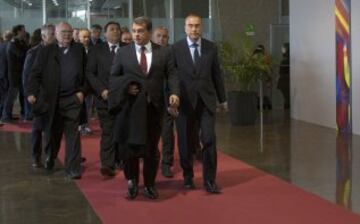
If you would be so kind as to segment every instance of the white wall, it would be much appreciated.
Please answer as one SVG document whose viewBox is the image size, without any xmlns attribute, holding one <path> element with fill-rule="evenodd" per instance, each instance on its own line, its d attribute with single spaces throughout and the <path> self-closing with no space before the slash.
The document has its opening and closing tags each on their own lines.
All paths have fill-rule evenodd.
<svg viewBox="0 0 360 224">
<path fill-rule="evenodd" d="M 290 0 L 290 28 L 291 70 L 291 101 L 292 109 L 291 114 L 292 118 L 325 126 L 335 128 L 336 124 L 335 73 L 335 25 L 334 6 L 335 0 Z"/>
<path fill-rule="evenodd" d="M 335 4 L 335 0 L 329 0 L 325 1 L 321 0 L 290 0 L 290 11 L 291 77 L 291 97 L 292 109 L 291 114 L 292 118 L 301 120 L 333 128 L 336 128 L 336 78 L 335 33 L 335 17 L 334 12 Z M 360 0 L 352 0 L 352 28 L 352 94 L 353 134 L 360 134 L 360 28 Z"/>
</svg>

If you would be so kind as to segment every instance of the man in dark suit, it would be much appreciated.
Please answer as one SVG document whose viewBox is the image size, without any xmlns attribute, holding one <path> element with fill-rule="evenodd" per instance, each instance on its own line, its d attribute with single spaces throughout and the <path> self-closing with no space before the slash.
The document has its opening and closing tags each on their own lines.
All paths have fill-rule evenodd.
<svg viewBox="0 0 360 224">
<path fill-rule="evenodd" d="M 101 38 L 102 27 L 98 24 L 93 24 L 91 27 L 91 37 L 90 46 L 95 46 L 97 44 L 103 43 L 103 40 Z"/>
<path fill-rule="evenodd" d="M 115 175 L 115 169 L 116 153 L 113 144 L 113 130 L 115 119 L 114 115 L 109 114 L 108 109 L 108 91 L 110 72 L 111 66 L 116 53 L 121 47 L 125 45 L 124 43 L 120 42 L 121 32 L 121 28 L 119 23 L 112 21 L 106 24 L 104 28 L 106 40 L 106 42 L 95 45 L 88 55 L 88 60 L 86 72 L 86 77 L 96 96 L 96 102 L 95 102 L 102 132 L 100 147 L 101 170 L 100 171 L 102 175 L 111 177 Z"/>
<path fill-rule="evenodd" d="M 69 178 L 76 179 L 81 178 L 81 153 L 80 138 L 78 129 L 80 116 L 84 95 L 87 90 L 85 83 L 85 51 L 82 45 L 72 41 L 72 27 L 66 22 L 61 22 L 56 27 L 56 38 L 58 42 L 44 47 L 38 52 L 38 56 L 32 69 L 28 86 L 28 100 L 33 106 L 33 111 L 40 110 L 46 117 L 47 121 L 47 125 L 45 133 L 47 143 L 46 148 L 47 158 L 45 164 L 45 168 L 49 170 L 53 169 L 54 165 L 54 161 L 57 157 L 60 146 L 62 135 L 65 134 L 65 170 L 66 174 Z"/>
<path fill-rule="evenodd" d="M 24 65 L 23 73 L 23 77 L 29 77 L 31 73 L 31 70 L 36 58 L 38 53 L 41 48 L 45 46 L 53 43 L 56 41 L 55 36 L 55 27 L 52 23 L 47 25 L 43 25 L 41 29 L 41 43 L 28 50 Z M 42 114 L 34 114 L 34 117 L 32 125 L 32 167 L 38 168 L 43 166 L 41 161 L 42 147 L 42 133 L 44 129 L 45 123 L 46 122 Z M 28 80 L 24 78 L 24 92 L 27 97 L 27 92 Z"/>
<path fill-rule="evenodd" d="M 6 97 L 8 90 L 9 81 L 8 80 L 8 70 L 7 53 L 7 49 L 13 35 L 12 32 L 8 31 L 4 33 L 4 42 L 0 44 L 0 118 L 1 118 L 4 106 Z M 1 119 L 0 120 L 0 125 L 2 125 L 3 124 L 1 120 Z"/>
<path fill-rule="evenodd" d="M 121 77 L 125 78 L 124 82 L 126 93 L 126 100 L 134 107 L 143 109 L 138 110 L 133 108 L 129 116 L 131 121 L 128 131 L 129 133 L 127 148 L 132 155 L 125 158 L 125 165 L 124 170 L 125 176 L 128 181 L 128 199 L 134 199 L 138 193 L 139 169 L 139 157 L 143 157 L 144 164 L 143 171 L 145 188 L 144 192 L 147 197 L 151 199 L 158 199 L 158 193 L 155 187 L 155 180 L 159 162 L 159 155 L 158 144 L 161 132 L 161 121 L 164 108 L 164 93 L 163 89 L 164 81 L 168 82 L 170 95 L 169 100 L 169 104 L 175 111 L 179 103 L 178 93 L 179 94 L 178 80 L 171 55 L 170 50 L 153 43 L 150 41 L 151 35 L 152 23 L 148 18 L 142 17 L 138 17 L 133 21 L 132 31 L 134 43 L 128 45 L 120 49 L 115 59 L 111 72 L 112 78 Z M 134 125 L 145 125 L 144 129 L 136 129 Z M 130 83 L 125 85 L 126 80 Z"/>
<path fill-rule="evenodd" d="M 187 37 L 173 45 L 173 53 L 175 60 L 175 65 L 178 70 L 179 74 L 181 98 L 181 103 L 177 123 L 179 142 L 180 162 L 183 170 L 184 184 L 186 188 L 191 189 L 195 188 L 193 180 L 193 144 L 189 137 L 189 133 L 193 130 L 193 124 L 200 123 L 200 137 L 203 147 L 203 153 L 202 157 L 204 188 L 210 193 L 219 193 L 220 191 L 215 181 L 216 177 L 217 162 L 215 129 L 216 103 L 217 97 L 223 108 L 226 109 L 226 99 L 223 79 L 218 60 L 217 50 L 215 44 L 201 37 L 202 31 L 202 24 L 201 17 L 197 15 L 188 15 L 185 20 L 185 30 Z"/>
<path fill-rule="evenodd" d="M 21 116 L 25 115 L 23 90 L 22 83 L 22 72 L 27 50 L 29 49 L 25 42 L 26 35 L 25 26 L 23 25 L 15 25 L 12 30 L 14 36 L 7 48 L 8 75 L 9 84 L 9 88 L 7 93 L 6 100 L 2 116 L 2 120 L 9 122 L 14 118 L 12 113 L 14 102 L 18 94 L 19 98 L 21 110 Z"/>
</svg>

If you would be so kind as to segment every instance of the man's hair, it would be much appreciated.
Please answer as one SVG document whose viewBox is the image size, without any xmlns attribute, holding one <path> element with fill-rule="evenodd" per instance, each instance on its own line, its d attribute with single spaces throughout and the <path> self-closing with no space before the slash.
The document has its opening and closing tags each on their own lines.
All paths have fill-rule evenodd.
<svg viewBox="0 0 360 224">
<path fill-rule="evenodd" d="M 121 28 L 120 23 L 113 21 L 109 21 L 104 27 L 104 32 L 107 32 L 107 29 L 109 25 L 114 25 L 118 26 L 118 27 L 121 31 Z"/>
<path fill-rule="evenodd" d="M 193 13 L 188 14 L 185 18 L 185 22 L 188 18 L 193 17 L 195 17 L 200 19 L 201 20 L 202 20 L 201 16 L 197 14 Z"/>
<path fill-rule="evenodd" d="M 5 33 L 3 35 L 4 41 L 10 41 L 12 39 L 13 35 L 13 33 L 9 30 L 5 31 Z"/>
<path fill-rule="evenodd" d="M 18 25 L 13 26 L 12 31 L 12 32 L 16 37 L 20 31 L 26 27 L 22 24 L 20 24 Z"/>
<path fill-rule="evenodd" d="M 145 25 L 145 28 L 149 31 L 153 30 L 152 29 L 152 23 L 150 19 L 146 17 L 142 16 L 143 17 L 138 17 L 134 19 L 133 23 L 139 25 Z"/>
<path fill-rule="evenodd" d="M 90 34 L 90 30 L 86 28 L 80 28 L 79 31 L 79 33 L 85 31 L 89 32 Z"/>
<path fill-rule="evenodd" d="M 41 29 L 39 28 L 35 30 L 34 31 L 32 34 L 30 41 L 30 46 L 33 47 L 41 43 L 42 38 L 41 37 Z"/>
<path fill-rule="evenodd" d="M 154 31 L 159 30 L 163 30 L 167 32 L 168 33 L 169 33 L 168 29 L 164 26 L 158 26 L 160 27 L 156 27 L 154 30 Z"/>
<path fill-rule="evenodd" d="M 102 31 L 102 27 L 98 24 L 94 24 L 91 26 L 91 30 L 97 30 Z"/>
<path fill-rule="evenodd" d="M 55 30 L 55 26 L 52 24 L 44 24 L 41 28 L 41 35 L 47 35 L 48 30 L 52 29 Z"/>
</svg>

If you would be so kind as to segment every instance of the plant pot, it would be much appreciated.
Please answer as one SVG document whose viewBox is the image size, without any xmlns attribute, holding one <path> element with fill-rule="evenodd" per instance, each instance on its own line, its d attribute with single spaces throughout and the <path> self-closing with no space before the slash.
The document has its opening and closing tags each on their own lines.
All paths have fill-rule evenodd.
<svg viewBox="0 0 360 224">
<path fill-rule="evenodd" d="M 230 120 L 231 124 L 235 126 L 240 125 L 254 125 L 257 118 L 257 108 L 256 93 L 254 92 L 232 91 L 228 91 L 228 103 Z"/>
</svg>

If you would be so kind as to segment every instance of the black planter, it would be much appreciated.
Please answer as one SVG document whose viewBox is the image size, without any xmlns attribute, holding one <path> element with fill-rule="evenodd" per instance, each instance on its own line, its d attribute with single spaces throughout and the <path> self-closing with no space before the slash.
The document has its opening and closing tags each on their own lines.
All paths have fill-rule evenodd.
<svg viewBox="0 0 360 224">
<path fill-rule="evenodd" d="M 257 110 L 256 93 L 254 92 L 232 91 L 228 91 L 228 102 L 229 112 L 231 124 L 235 126 L 238 125 L 254 125 L 257 117 Z"/>
</svg>

